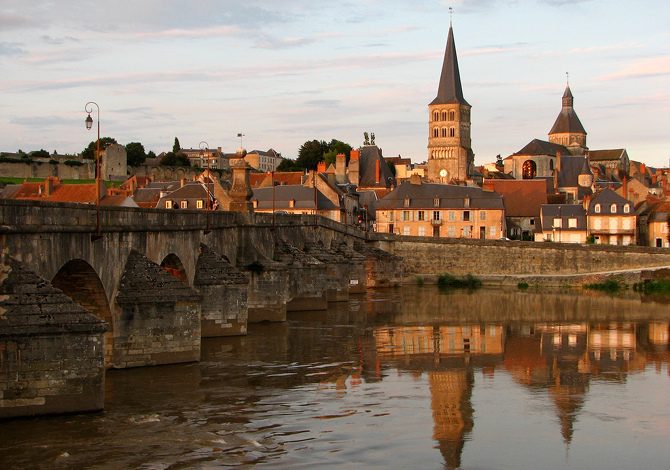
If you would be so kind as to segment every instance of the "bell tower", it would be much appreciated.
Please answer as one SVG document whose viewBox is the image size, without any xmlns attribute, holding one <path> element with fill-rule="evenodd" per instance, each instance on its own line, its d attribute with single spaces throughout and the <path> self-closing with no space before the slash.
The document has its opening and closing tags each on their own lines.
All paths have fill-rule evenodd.
<svg viewBox="0 0 670 470">
<path fill-rule="evenodd" d="M 437 96 L 429 105 L 428 172 L 428 180 L 444 183 L 463 183 L 471 176 L 471 170 L 474 159 L 474 155 L 471 148 L 471 139 L 470 132 L 471 124 L 470 113 L 471 107 L 463 95 L 452 26 L 450 25 Z"/>
</svg>

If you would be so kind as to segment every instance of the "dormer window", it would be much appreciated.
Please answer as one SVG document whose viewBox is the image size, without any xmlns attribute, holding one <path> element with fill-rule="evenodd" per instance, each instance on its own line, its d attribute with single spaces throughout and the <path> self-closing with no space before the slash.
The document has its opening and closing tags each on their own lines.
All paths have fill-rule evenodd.
<svg viewBox="0 0 670 470">
<path fill-rule="evenodd" d="M 254 200 L 252 201 L 253 205 L 254 208 L 258 208 L 258 200 Z"/>
<path fill-rule="evenodd" d="M 612 214 L 614 214 L 618 211 L 617 210 L 616 204 L 611 204 L 610 210 Z"/>
<path fill-rule="evenodd" d="M 600 204 L 596 204 L 594 207 L 594 212 L 596 213 L 600 213 L 601 211 L 601 206 Z"/>
<path fill-rule="evenodd" d="M 624 205 L 623 210 L 624 213 L 629 213 L 630 211 L 630 206 L 631 205 L 628 204 Z"/>
<path fill-rule="evenodd" d="M 296 203 L 295 199 L 291 199 L 290 201 L 289 199 L 289 206 L 290 208 L 294 208 L 295 206 L 295 201 Z"/>
<path fill-rule="evenodd" d="M 465 208 L 469 208 L 470 206 L 470 197 L 468 196 L 467 195 L 464 199 L 464 206 Z"/>
<path fill-rule="evenodd" d="M 434 200 L 434 207 L 440 207 L 440 199 L 439 197 L 435 197 Z"/>
<path fill-rule="evenodd" d="M 404 200 L 404 207 L 409 207 L 410 205 L 410 199 L 409 197 L 405 197 Z"/>
</svg>

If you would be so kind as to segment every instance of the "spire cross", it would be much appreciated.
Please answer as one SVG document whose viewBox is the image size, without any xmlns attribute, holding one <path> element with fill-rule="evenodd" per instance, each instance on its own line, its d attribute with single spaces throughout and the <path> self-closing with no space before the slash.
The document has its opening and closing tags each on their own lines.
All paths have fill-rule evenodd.
<svg viewBox="0 0 670 470">
<path fill-rule="evenodd" d="M 566 82 L 569 87 L 569 72 L 566 72 Z"/>
<path fill-rule="evenodd" d="M 453 12 L 453 8 L 451 7 L 449 7 L 450 23 L 450 27 L 452 23 Z"/>
</svg>

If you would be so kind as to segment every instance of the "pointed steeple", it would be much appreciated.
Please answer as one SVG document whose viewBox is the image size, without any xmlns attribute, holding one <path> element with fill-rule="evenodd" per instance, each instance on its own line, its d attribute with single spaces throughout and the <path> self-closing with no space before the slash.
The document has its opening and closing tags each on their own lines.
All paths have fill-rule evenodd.
<svg viewBox="0 0 670 470">
<path fill-rule="evenodd" d="M 565 108 L 571 108 L 573 107 L 574 99 L 570 89 L 569 85 L 566 85 L 566 88 L 563 95 L 562 100 L 562 107 Z"/>
<path fill-rule="evenodd" d="M 586 132 L 577 115 L 573 107 L 574 99 L 569 86 L 567 84 L 562 99 L 562 109 L 557 118 L 554 124 L 549 132 L 550 142 L 554 142 L 551 138 L 552 134 L 559 134 L 566 133 L 583 135 L 584 139 L 583 146 L 585 146 L 585 140 Z M 564 143 L 560 142 L 555 142 L 566 146 L 573 142 L 571 137 L 568 142 Z"/>
<path fill-rule="evenodd" d="M 430 104 L 443 104 L 456 103 L 470 105 L 463 96 L 455 44 L 452 27 L 450 25 L 439 86 L 437 96 Z"/>
</svg>

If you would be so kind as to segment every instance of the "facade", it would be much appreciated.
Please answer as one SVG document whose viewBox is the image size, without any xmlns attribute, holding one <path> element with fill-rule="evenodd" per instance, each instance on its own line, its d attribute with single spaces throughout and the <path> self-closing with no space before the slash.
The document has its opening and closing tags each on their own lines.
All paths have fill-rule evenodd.
<svg viewBox="0 0 670 470">
<path fill-rule="evenodd" d="M 609 189 L 603 189 L 594 195 L 588 203 L 587 214 L 589 235 L 594 237 L 595 244 L 626 245 L 635 244 L 637 240 L 637 217 L 633 209 L 632 203 Z"/>
<path fill-rule="evenodd" d="M 229 162 L 227 158 L 225 158 L 221 147 L 216 148 L 218 149 L 203 149 L 197 148 L 181 149 L 181 152 L 187 156 L 192 167 L 206 169 L 222 169 L 229 168 Z"/>
<path fill-rule="evenodd" d="M 637 211 L 639 220 L 639 231 L 638 244 L 646 246 L 664 248 L 670 247 L 670 200 L 651 197 L 641 204 Z"/>
<path fill-rule="evenodd" d="M 283 156 L 272 148 L 266 151 L 255 150 L 248 152 L 244 158 L 251 168 L 264 172 L 271 172 L 276 170 L 279 165 L 283 160 Z"/>
<path fill-rule="evenodd" d="M 301 215 L 316 214 L 338 222 L 344 222 L 344 217 L 339 205 L 330 200 L 325 194 L 317 189 L 299 185 L 281 185 L 281 186 L 258 188 L 253 190 L 252 201 L 255 213 L 273 213 Z"/>
<path fill-rule="evenodd" d="M 464 99 L 461 83 L 452 26 L 450 25 L 437 96 L 429 105 L 428 168 L 427 177 L 429 181 L 447 183 L 463 183 L 471 176 L 474 159 L 474 154 L 471 147 L 471 105 Z"/>
<path fill-rule="evenodd" d="M 529 179 L 553 177 L 558 158 L 563 155 L 570 155 L 569 151 L 565 146 L 537 139 L 534 139 L 519 151 L 504 159 L 504 172 L 511 175 L 514 179 Z"/>
<path fill-rule="evenodd" d="M 586 211 L 582 204 L 548 204 L 541 206 L 539 230 L 535 234 L 535 241 L 552 241 L 562 243 L 578 243 L 582 244 L 586 243 L 588 234 L 587 218 Z"/>
<path fill-rule="evenodd" d="M 207 185 L 199 181 L 190 181 L 188 182 L 182 181 L 179 188 L 162 195 L 158 201 L 156 208 L 165 209 L 176 209 L 199 210 L 214 209 L 214 204 L 215 198 L 210 188 L 207 188 Z"/>
<path fill-rule="evenodd" d="M 548 204 L 552 179 L 543 179 L 521 180 L 499 179 L 485 180 L 483 189 L 492 191 L 502 196 L 505 210 L 507 232 L 507 236 L 516 240 L 533 240 L 535 232 L 540 225 L 540 210 L 543 205 Z"/>
<path fill-rule="evenodd" d="M 603 165 L 608 175 L 617 177 L 622 174 L 628 174 L 630 169 L 630 161 L 626 149 L 608 149 L 604 150 L 593 150 L 588 152 L 590 162 Z"/>
<path fill-rule="evenodd" d="M 100 163 L 101 167 L 101 177 L 105 180 L 126 180 L 128 176 L 127 158 L 127 154 L 124 146 L 117 144 L 111 144 L 102 151 L 102 159 Z"/>
<path fill-rule="evenodd" d="M 393 233 L 402 235 L 482 239 L 498 239 L 506 235 L 504 203 L 500 195 L 477 188 L 454 185 L 423 183 L 420 177 L 414 176 L 376 203 L 376 231 L 386 233 Z"/>
</svg>

